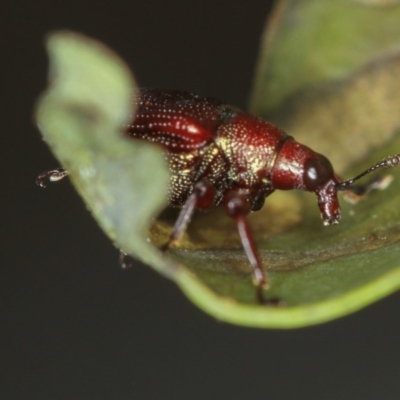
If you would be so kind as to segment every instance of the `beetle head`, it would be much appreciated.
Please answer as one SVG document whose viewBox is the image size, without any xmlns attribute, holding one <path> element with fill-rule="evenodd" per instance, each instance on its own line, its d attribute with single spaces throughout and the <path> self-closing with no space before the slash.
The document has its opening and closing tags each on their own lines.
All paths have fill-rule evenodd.
<svg viewBox="0 0 400 400">
<path fill-rule="evenodd" d="M 339 181 L 336 176 L 329 160 L 324 156 L 315 152 L 306 146 L 302 145 L 290 138 L 283 146 L 276 159 L 271 174 L 271 182 L 274 188 L 281 190 L 299 189 L 313 192 L 316 194 L 321 215 L 325 225 L 337 224 L 340 219 L 340 208 L 337 196 Z"/>
<path fill-rule="evenodd" d="M 305 162 L 303 176 L 304 186 L 304 190 L 311 191 L 315 193 L 317 197 L 322 219 L 323 219 L 325 225 L 337 224 L 340 219 L 340 207 L 337 195 L 337 186 L 339 182 L 335 174 L 331 162 L 324 156 L 315 152 L 315 154 Z"/>
<path fill-rule="evenodd" d="M 297 142 L 293 138 L 288 137 L 275 159 L 270 172 L 271 183 L 274 189 L 282 190 L 299 189 L 314 192 L 317 197 L 322 219 L 325 225 L 337 224 L 340 219 L 340 207 L 337 196 L 337 191 L 348 191 L 357 192 L 354 182 L 375 171 L 381 168 L 391 168 L 400 165 L 400 154 L 396 154 L 388 157 L 365 170 L 354 177 L 341 182 L 336 175 L 330 162 L 326 157 Z"/>
</svg>

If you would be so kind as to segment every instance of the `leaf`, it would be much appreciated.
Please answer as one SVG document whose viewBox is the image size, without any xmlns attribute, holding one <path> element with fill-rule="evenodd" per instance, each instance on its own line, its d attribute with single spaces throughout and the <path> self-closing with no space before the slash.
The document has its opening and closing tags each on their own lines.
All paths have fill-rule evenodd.
<svg viewBox="0 0 400 400">
<path fill-rule="evenodd" d="M 164 243 L 176 218 L 176 211 L 168 210 L 152 225 L 153 218 L 164 208 L 168 176 L 159 150 L 147 143 L 128 139 L 121 135 L 121 127 L 133 119 L 132 101 L 134 81 L 125 64 L 112 52 L 94 40 L 67 31 L 51 35 L 47 43 L 51 62 L 51 85 L 40 101 L 37 112 L 38 123 L 45 139 L 64 167 L 70 171 L 71 180 L 102 228 L 115 244 L 175 281 L 194 303 L 217 318 L 229 322 L 252 327 L 291 328 L 320 323 L 352 312 L 394 291 L 400 286 L 399 251 L 399 210 L 398 185 L 392 184 L 387 191 L 375 193 L 356 206 L 344 205 L 342 225 L 329 228 L 322 227 L 313 195 L 300 196 L 282 192 L 269 197 L 266 208 L 249 216 L 271 281 L 271 290 L 267 292 L 267 297 L 283 299 L 282 307 L 257 305 L 250 266 L 240 245 L 233 222 L 218 209 L 206 214 L 197 215 L 180 243 L 166 256 L 157 249 L 157 245 Z M 378 149 L 379 154 L 369 155 L 356 170 L 383 156 L 384 149 Z M 392 148 L 400 148 L 400 140 L 393 134 L 390 139 Z M 151 180 L 148 171 L 142 165 L 151 165 Z"/>
<path fill-rule="evenodd" d="M 37 110 L 37 118 L 40 129 L 45 139 L 60 162 L 69 172 L 73 184 L 100 225 L 117 247 L 133 254 L 139 255 L 141 259 L 167 274 L 171 274 L 171 268 L 146 240 L 146 232 L 154 215 L 158 213 L 166 204 L 166 199 L 159 195 L 166 192 L 168 177 L 160 150 L 146 143 L 132 141 L 122 136 L 122 127 L 131 122 L 134 116 L 133 99 L 135 87 L 133 78 L 129 70 L 119 57 L 98 42 L 73 32 L 59 32 L 49 36 L 47 46 L 50 57 L 50 87 L 40 100 Z M 154 175 L 150 181 L 148 178 L 148 169 L 143 165 L 150 165 Z"/>
<path fill-rule="evenodd" d="M 400 114 L 396 111 L 400 100 L 400 82 L 398 78 L 400 71 L 400 6 L 398 1 L 363 1 L 341 0 L 326 2 L 315 0 L 288 0 L 279 2 L 263 37 L 261 53 L 251 98 L 251 108 L 253 112 L 270 120 L 285 129 L 299 141 L 328 156 L 339 174 L 353 163 L 361 160 L 374 149 L 390 142 L 400 126 Z M 352 146 L 357 140 L 357 152 Z"/>
</svg>

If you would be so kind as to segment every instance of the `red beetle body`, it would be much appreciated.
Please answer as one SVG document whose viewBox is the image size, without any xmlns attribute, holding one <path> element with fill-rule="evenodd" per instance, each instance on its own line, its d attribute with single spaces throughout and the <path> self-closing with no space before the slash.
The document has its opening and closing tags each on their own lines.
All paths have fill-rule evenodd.
<svg viewBox="0 0 400 400">
<path fill-rule="evenodd" d="M 169 205 L 183 208 L 168 241 L 163 247 L 164 251 L 184 231 L 195 209 L 207 210 L 222 203 L 230 216 L 235 220 L 242 245 L 253 268 L 258 300 L 264 302 L 263 289 L 267 283 L 262 263 L 245 216 L 251 211 L 257 211 L 262 207 L 267 196 L 277 190 L 298 189 L 315 192 L 324 225 L 337 224 L 340 218 L 340 209 L 336 192 L 344 190 L 360 193 L 360 187 L 352 186 L 355 181 L 378 168 L 397 166 L 400 162 L 400 154 L 394 155 L 374 165 L 353 178 L 341 182 L 335 174 L 331 164 L 326 157 L 297 142 L 283 131 L 266 121 L 217 100 L 177 91 L 142 90 L 136 99 L 137 113 L 133 123 L 126 128 L 126 134 L 134 138 L 155 142 L 162 146 L 171 176 L 168 194 Z M 54 181 L 62 179 L 69 173 L 61 168 L 40 174 L 37 181 L 43 188 L 47 180 Z M 371 185 L 361 190 L 365 192 L 375 187 Z"/>
<path fill-rule="evenodd" d="M 182 207 L 192 193 L 196 183 L 206 179 L 215 190 L 214 198 L 202 208 L 210 208 L 219 204 L 230 191 L 238 191 L 246 197 L 251 211 L 256 211 L 262 208 L 266 197 L 277 189 L 281 190 L 300 189 L 312 191 L 317 194 L 322 216 L 326 224 L 338 223 L 340 212 L 336 191 L 332 189 L 339 183 L 328 160 L 323 156 L 298 143 L 283 131 L 265 120 L 211 98 L 206 98 L 184 92 L 143 90 L 139 97 L 137 115 L 127 131 L 130 136 L 158 143 L 164 147 L 171 176 L 171 181 L 168 195 L 170 205 Z"/>
</svg>

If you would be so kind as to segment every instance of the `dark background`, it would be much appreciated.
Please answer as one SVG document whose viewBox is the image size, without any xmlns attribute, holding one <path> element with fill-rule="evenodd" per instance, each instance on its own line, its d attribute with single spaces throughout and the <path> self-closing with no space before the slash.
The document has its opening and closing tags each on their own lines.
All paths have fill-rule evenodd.
<svg viewBox="0 0 400 400">
<path fill-rule="evenodd" d="M 2 0 L 1 9 L 1 86 L 1 246 L 0 307 L 1 313 L 0 346 L 0 399 L 114 399 L 261 399 L 398 399 L 400 394 L 399 345 L 400 295 L 396 294 L 356 314 L 324 325 L 293 331 L 261 331 L 232 326 L 216 321 L 193 306 L 173 284 L 146 267 L 138 265 L 128 271 L 119 269 L 116 251 L 97 226 L 68 182 L 52 185 L 46 192 L 33 185 L 38 173 L 58 165 L 41 139 L 32 118 L 35 100 L 46 84 L 47 60 L 43 44 L 44 35 L 49 31 L 61 28 L 78 30 L 103 41 L 116 50 L 134 69 L 140 86 L 183 89 L 223 98 L 232 103 L 245 107 L 262 29 L 270 6 L 268 1 L 236 2 L 211 0 L 193 1 L 76 1 L 15 1 L 9 4 Z"/>
</svg>

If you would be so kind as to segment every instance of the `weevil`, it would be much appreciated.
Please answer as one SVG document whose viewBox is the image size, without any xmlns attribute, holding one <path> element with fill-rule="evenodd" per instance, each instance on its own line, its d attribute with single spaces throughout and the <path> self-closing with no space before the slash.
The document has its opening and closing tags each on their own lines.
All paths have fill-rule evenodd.
<svg viewBox="0 0 400 400">
<path fill-rule="evenodd" d="M 163 91 L 142 89 L 135 100 L 137 111 L 135 118 L 123 131 L 132 138 L 154 142 L 162 147 L 170 174 L 170 181 L 167 195 L 169 206 L 182 209 L 163 251 L 167 249 L 185 230 L 196 208 L 205 211 L 222 204 L 228 215 L 234 219 L 243 248 L 252 267 L 258 300 L 263 302 L 263 290 L 269 285 L 251 230 L 246 219 L 248 213 L 260 210 L 263 206 L 266 198 L 276 190 L 288 190 L 297 189 L 315 193 L 324 225 L 338 224 L 340 217 L 340 207 L 337 195 L 339 191 L 359 192 L 361 187 L 353 185 L 355 181 L 380 168 L 393 167 L 400 164 L 400 154 L 390 156 L 350 179 L 342 181 L 334 171 L 331 163 L 326 157 L 299 143 L 292 137 L 270 122 L 215 99 L 179 91 Z M 40 174 L 37 181 L 40 186 L 45 186 L 46 180 L 55 181 L 61 179 L 69 173 L 61 168 Z M 363 190 L 369 190 L 367 185 Z"/>
</svg>

